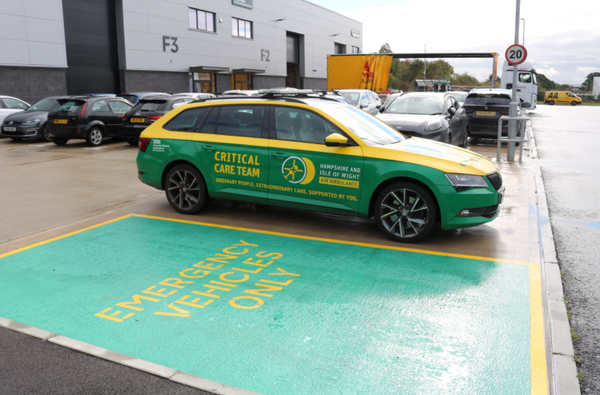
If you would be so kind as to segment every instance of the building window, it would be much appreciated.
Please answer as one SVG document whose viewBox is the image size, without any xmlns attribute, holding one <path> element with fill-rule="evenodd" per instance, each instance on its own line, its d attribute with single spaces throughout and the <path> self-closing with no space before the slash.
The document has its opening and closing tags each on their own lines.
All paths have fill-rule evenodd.
<svg viewBox="0 0 600 395">
<path fill-rule="evenodd" d="M 352 54 L 359 54 L 360 52 L 360 48 L 358 47 L 352 46 Z"/>
<path fill-rule="evenodd" d="M 346 54 L 346 45 L 338 43 L 334 43 L 334 54 Z"/>
<path fill-rule="evenodd" d="M 202 30 L 204 31 L 215 32 L 215 13 L 189 8 L 189 27 L 193 29 Z"/>
<path fill-rule="evenodd" d="M 250 39 L 254 36 L 253 35 L 252 22 L 236 18 L 232 18 L 232 36 L 242 37 Z"/>
</svg>

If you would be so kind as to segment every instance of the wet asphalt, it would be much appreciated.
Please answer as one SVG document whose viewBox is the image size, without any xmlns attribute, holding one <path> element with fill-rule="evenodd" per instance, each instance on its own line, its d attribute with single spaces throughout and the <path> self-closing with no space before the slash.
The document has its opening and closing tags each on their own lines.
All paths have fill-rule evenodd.
<svg viewBox="0 0 600 395">
<path fill-rule="evenodd" d="M 547 197 L 551 224 L 554 235 L 557 255 L 562 275 L 567 308 L 571 315 L 570 323 L 574 334 L 574 344 L 582 394 L 600 394 L 600 299 L 600 172 L 600 128 L 597 123 L 600 118 L 600 106 L 557 106 L 542 105 L 529 113 L 534 128 L 539 161 Z"/>
</svg>

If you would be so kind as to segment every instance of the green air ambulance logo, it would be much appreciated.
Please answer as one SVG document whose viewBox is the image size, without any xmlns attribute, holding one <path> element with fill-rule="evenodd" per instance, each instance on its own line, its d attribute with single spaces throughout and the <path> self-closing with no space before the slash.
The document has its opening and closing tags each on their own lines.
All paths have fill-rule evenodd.
<svg viewBox="0 0 600 395">
<path fill-rule="evenodd" d="M 282 166 L 282 174 L 287 181 L 293 184 L 300 184 L 304 185 L 310 183 L 314 179 L 315 173 L 315 168 L 313 163 L 307 158 L 303 158 L 292 156 L 285 160 Z"/>
</svg>

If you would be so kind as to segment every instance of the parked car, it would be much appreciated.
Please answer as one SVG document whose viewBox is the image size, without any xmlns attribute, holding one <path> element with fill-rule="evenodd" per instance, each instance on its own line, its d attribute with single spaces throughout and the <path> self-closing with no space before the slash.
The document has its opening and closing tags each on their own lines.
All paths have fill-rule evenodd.
<svg viewBox="0 0 600 395">
<path fill-rule="evenodd" d="M 390 239 L 402 242 L 416 242 L 428 236 L 439 222 L 443 229 L 454 229 L 474 226 L 491 221 L 498 216 L 504 190 L 501 176 L 494 164 L 480 155 L 445 144 L 423 139 L 408 139 L 380 120 L 354 107 L 328 99 L 300 94 L 292 100 L 282 100 L 278 90 L 271 90 L 258 97 L 241 97 L 192 103 L 176 108 L 145 129 L 140 136 L 137 164 L 138 176 L 142 182 L 164 191 L 168 202 L 176 211 L 186 214 L 199 213 L 214 197 L 365 217 L 374 216 L 378 227 Z"/>
<path fill-rule="evenodd" d="M 462 106 L 469 92 L 461 91 L 449 91 L 451 92 L 447 92 L 454 97 L 459 103 Z"/>
<path fill-rule="evenodd" d="M 376 116 L 405 135 L 424 138 L 456 145 L 466 148 L 468 139 L 466 131 L 467 119 L 465 111 L 461 109 L 455 98 L 446 92 L 410 92 L 402 95 L 397 98 L 381 113 Z"/>
<path fill-rule="evenodd" d="M 215 94 L 209 93 L 203 93 L 192 92 L 188 93 L 180 93 L 172 94 L 172 96 L 179 96 L 188 97 L 190 96 L 195 98 L 195 100 L 198 100 L 210 98 L 215 98 L 216 96 Z"/>
<path fill-rule="evenodd" d="M 486 138 L 497 139 L 499 118 L 504 115 L 509 116 L 509 107 L 512 100 L 512 90 L 484 88 L 482 89 L 473 89 L 469 94 L 465 100 L 462 107 L 466 112 L 468 119 L 468 124 L 467 128 L 469 137 L 473 139 L 480 138 Z M 508 121 L 504 121 L 502 125 L 502 136 L 508 136 Z M 520 136 L 525 126 L 525 122 L 520 122 L 518 126 L 517 136 Z M 518 107 L 518 116 L 522 116 L 521 98 Z"/>
<path fill-rule="evenodd" d="M 10 96 L 6 96 L 0 95 L 0 123 L 2 123 L 5 117 L 11 114 L 18 112 L 23 111 L 29 107 L 29 103 L 17 98 Z"/>
<path fill-rule="evenodd" d="M 336 90 L 352 105 L 372 115 L 376 115 L 382 105 L 381 101 L 376 93 L 369 90 L 357 89 L 340 89 Z"/>
<path fill-rule="evenodd" d="M 48 115 L 48 134 L 56 145 L 65 145 L 69 139 L 85 139 L 90 146 L 98 146 L 108 137 L 121 137 L 121 132 L 123 115 L 133 107 L 131 103 L 125 99 L 114 97 L 73 96 L 57 100 L 59 104 Z"/>
<path fill-rule="evenodd" d="M 133 92 L 131 93 L 125 93 L 117 94 L 116 97 L 119 97 L 129 101 L 130 103 L 134 105 L 138 103 L 141 99 L 147 96 L 156 95 L 170 95 L 169 93 L 163 92 Z"/>
<path fill-rule="evenodd" d="M 131 145 L 137 146 L 139 137 L 142 131 L 171 110 L 179 105 L 188 103 L 197 99 L 192 96 L 174 96 L 157 95 L 155 96 L 148 96 L 140 101 L 123 116 L 122 137 Z"/>
<path fill-rule="evenodd" d="M 221 93 L 220 96 L 258 96 L 260 95 L 259 90 L 228 90 Z"/>
<path fill-rule="evenodd" d="M 31 137 L 44 141 L 52 141 L 47 130 L 47 122 L 48 114 L 52 109 L 58 105 L 58 99 L 67 98 L 64 96 L 57 96 L 45 98 L 28 107 L 26 110 L 8 115 L 4 120 L 0 129 L 1 135 L 9 137 L 14 140 L 19 140 Z"/>
<path fill-rule="evenodd" d="M 404 94 L 403 90 L 399 92 L 395 93 L 389 95 L 386 100 L 383 104 L 379 109 L 380 114 L 381 113 L 385 111 L 393 102 L 396 99 Z"/>
</svg>

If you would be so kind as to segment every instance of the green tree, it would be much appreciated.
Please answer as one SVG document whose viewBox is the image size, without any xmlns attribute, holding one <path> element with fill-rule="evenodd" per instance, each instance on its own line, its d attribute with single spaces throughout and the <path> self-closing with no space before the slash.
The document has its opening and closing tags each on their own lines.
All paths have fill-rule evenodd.
<svg viewBox="0 0 600 395">
<path fill-rule="evenodd" d="M 402 72 L 400 63 L 398 59 L 393 59 L 391 64 L 390 71 L 390 76 L 388 82 L 388 87 L 394 89 L 400 89 L 401 81 L 401 76 Z M 380 54 L 393 53 L 392 49 L 388 43 L 384 43 L 386 44 L 382 45 L 379 51 Z"/>
<path fill-rule="evenodd" d="M 452 74 L 450 80 L 453 86 L 454 85 L 477 86 L 481 85 L 480 84 L 479 80 L 475 77 L 468 74 L 468 72 L 466 72 L 462 74 Z"/>
<path fill-rule="evenodd" d="M 428 62 L 426 70 L 427 79 L 445 79 L 450 80 L 454 72 L 454 67 L 444 60 L 439 59 L 432 62 Z"/>
<path fill-rule="evenodd" d="M 600 77 L 600 72 L 595 72 L 588 74 L 588 75 L 583 83 L 582 82 L 581 90 L 584 91 L 592 91 L 593 89 L 593 81 L 594 77 Z"/>
</svg>

